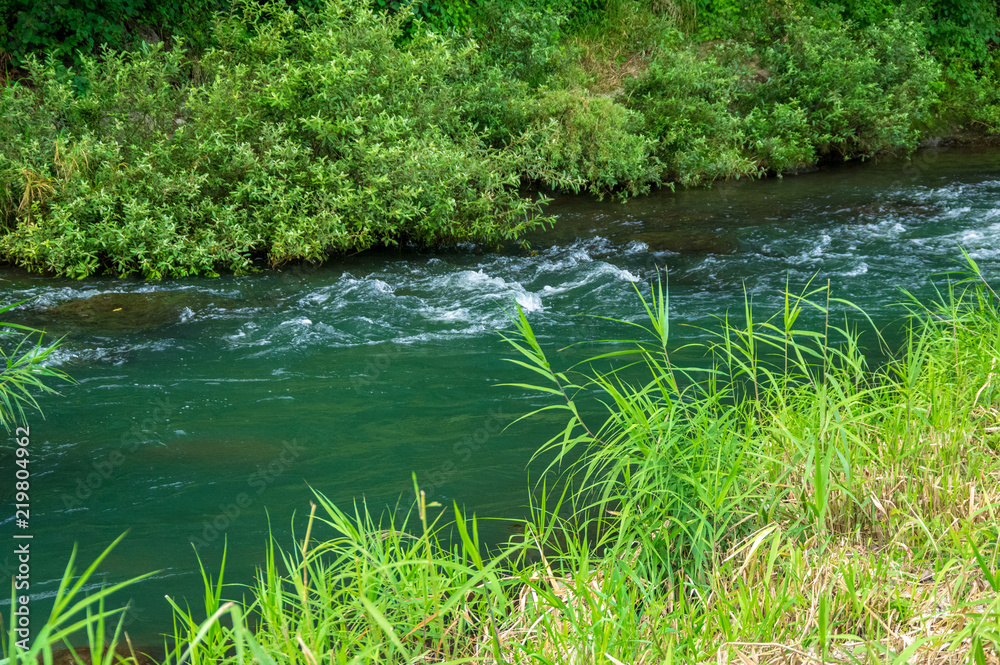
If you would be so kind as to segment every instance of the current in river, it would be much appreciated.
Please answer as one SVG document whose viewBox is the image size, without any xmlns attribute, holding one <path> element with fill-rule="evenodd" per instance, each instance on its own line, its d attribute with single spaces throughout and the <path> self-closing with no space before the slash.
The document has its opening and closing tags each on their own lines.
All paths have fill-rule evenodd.
<svg viewBox="0 0 1000 665">
<path fill-rule="evenodd" d="M 528 465 L 533 451 L 565 424 L 555 416 L 507 426 L 520 415 L 549 403 L 545 397 L 503 384 L 532 378 L 507 361 L 513 354 L 500 337 L 519 304 L 555 361 L 569 366 L 586 352 L 569 344 L 634 336 L 632 330 L 589 314 L 638 321 L 644 316 L 636 289 L 647 295 L 658 270 L 667 270 L 675 345 L 703 339 L 723 315 L 741 316 L 746 295 L 763 316 L 779 312 L 783 290 L 830 283 L 835 295 L 855 302 L 881 326 L 903 316 L 904 291 L 931 300 L 968 251 L 989 278 L 1000 276 L 1000 153 L 991 149 L 922 150 L 912 158 L 822 167 L 813 173 L 756 181 L 733 181 L 675 193 L 665 190 L 623 204 L 580 196 L 557 197 L 547 208 L 558 219 L 553 229 L 531 234 L 531 249 L 491 250 L 470 245 L 434 251 L 388 250 L 250 275 L 157 282 L 103 278 L 75 282 L 6 269 L 0 273 L 4 304 L 28 299 L 13 319 L 65 337 L 53 361 L 76 380 L 41 400 L 45 416 L 32 415 L 32 600 L 40 610 L 51 596 L 75 542 L 85 564 L 125 530 L 129 533 L 107 561 L 106 584 L 154 570 L 160 572 L 132 588 L 126 628 L 137 643 L 156 643 L 171 626 L 165 595 L 198 603 L 202 592 L 195 551 L 210 571 L 217 570 L 226 545 L 228 581 L 249 584 L 270 537 L 291 548 L 293 522 L 300 539 L 314 489 L 345 507 L 363 501 L 373 513 L 406 509 L 412 500 L 414 475 L 430 501 L 460 504 L 481 517 L 484 541 L 500 542 L 511 529 L 502 519 L 522 516 L 539 469 Z M 0 515 L 3 543 L 15 527 L 11 510 Z M 0 451 L 0 469 L 14 468 L 11 445 Z M 2 483 L 0 501 L 9 508 L 14 497 Z M 0 555 L 4 579 L 13 561 Z"/>
</svg>

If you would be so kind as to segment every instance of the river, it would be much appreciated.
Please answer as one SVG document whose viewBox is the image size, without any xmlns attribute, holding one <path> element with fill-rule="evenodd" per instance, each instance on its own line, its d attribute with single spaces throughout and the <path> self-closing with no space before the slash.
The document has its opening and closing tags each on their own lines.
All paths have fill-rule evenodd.
<svg viewBox="0 0 1000 665">
<path fill-rule="evenodd" d="M 902 288 L 929 299 L 967 249 L 989 276 L 1000 272 L 1000 152 L 982 149 L 923 150 L 912 159 L 838 165 L 779 179 L 718 183 L 710 189 L 658 193 L 623 204 L 580 196 L 559 197 L 548 206 L 558 224 L 531 236 L 532 248 L 494 252 L 473 245 L 436 251 L 381 251 L 333 260 L 323 267 L 297 266 L 257 274 L 153 283 L 106 278 L 75 281 L 1 270 L 4 303 L 32 299 L 14 319 L 66 336 L 53 361 L 77 381 L 42 399 L 45 416 L 32 415 L 32 597 L 39 609 L 52 594 L 74 542 L 86 563 L 124 530 L 130 533 L 104 566 L 108 583 L 153 570 L 161 572 L 134 587 L 127 629 L 138 642 L 149 643 L 171 626 L 164 593 L 197 603 L 202 593 L 193 543 L 209 569 L 216 569 L 228 542 L 228 580 L 246 583 L 263 559 L 268 533 L 290 547 L 293 512 L 299 534 L 309 508 L 310 486 L 345 506 L 363 499 L 374 512 L 408 505 L 415 475 L 431 501 L 460 503 L 483 517 L 515 517 L 525 513 L 531 452 L 559 427 L 558 417 L 504 426 L 547 400 L 502 383 L 530 379 L 503 358 L 513 356 L 499 336 L 518 302 L 558 362 L 574 361 L 583 351 L 554 352 L 572 342 L 630 336 L 627 328 L 586 314 L 639 320 L 643 313 L 633 287 L 647 291 L 658 266 L 667 268 L 677 345 L 703 337 L 717 316 L 741 313 L 745 288 L 762 314 L 777 312 L 786 279 L 795 291 L 812 279 L 866 309 L 880 325 L 899 318 Z M 13 455 L 0 451 L 0 501 L 11 507 Z M 486 540 L 500 540 L 508 530 L 501 520 L 482 524 Z M 0 541 L 8 543 L 15 526 L 11 509 L 0 516 Z"/>
</svg>

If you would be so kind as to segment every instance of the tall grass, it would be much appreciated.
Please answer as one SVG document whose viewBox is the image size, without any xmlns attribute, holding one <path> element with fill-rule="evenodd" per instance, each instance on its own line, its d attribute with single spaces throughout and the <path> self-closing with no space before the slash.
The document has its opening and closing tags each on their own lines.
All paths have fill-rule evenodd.
<svg viewBox="0 0 1000 665">
<path fill-rule="evenodd" d="M 62 371 L 47 365 L 48 356 L 58 347 L 59 342 L 43 345 L 43 332 L 14 323 L 0 322 L 0 426 L 9 431 L 14 427 L 26 423 L 25 408 L 42 412 L 35 397 L 36 393 L 56 393 L 55 389 L 45 383 L 44 379 L 59 379 L 68 380 L 68 376 Z M 13 334 L 19 335 L 17 343 L 12 348 L 2 342 Z M 0 314 L 4 314 L 22 304 L 23 302 L 0 307 Z M 32 344 L 32 338 L 37 334 L 38 338 Z"/>
<path fill-rule="evenodd" d="M 658 282 L 643 300 L 645 320 L 619 322 L 639 338 L 605 345 L 602 353 L 570 367 L 560 367 L 560 354 L 543 349 L 526 315 L 519 310 L 507 340 L 517 355 L 512 362 L 535 379 L 518 385 L 552 396 L 544 410 L 564 412 L 565 430 L 538 449 L 552 463 L 532 498 L 531 516 L 520 524 L 521 536 L 488 555 L 474 516 L 428 502 L 415 486 L 416 503 L 403 519 L 373 515 L 363 503 L 346 512 L 318 493 L 305 536 L 286 551 L 271 542 L 266 564 L 240 601 L 226 600 L 232 589 L 205 573 L 205 608 L 174 607 L 176 619 L 166 656 L 171 663 L 470 662 L 501 663 L 808 663 L 996 663 L 1000 643 L 1000 421 L 1000 301 L 970 258 L 965 281 L 953 283 L 928 304 L 911 297 L 903 344 L 888 360 L 874 366 L 862 341 L 873 322 L 823 285 L 787 292 L 782 310 L 768 319 L 758 316 L 748 298 L 744 311 L 721 318 L 704 345 L 701 368 L 675 365 L 667 288 Z M 41 654 L 67 636 L 52 629 L 36 639 Z M 605 413 L 593 422 L 583 399 L 603 402 Z M 134 657 L 111 644 L 106 652 L 131 662 Z M 11 664 L 26 659 L 8 649 Z"/>
</svg>

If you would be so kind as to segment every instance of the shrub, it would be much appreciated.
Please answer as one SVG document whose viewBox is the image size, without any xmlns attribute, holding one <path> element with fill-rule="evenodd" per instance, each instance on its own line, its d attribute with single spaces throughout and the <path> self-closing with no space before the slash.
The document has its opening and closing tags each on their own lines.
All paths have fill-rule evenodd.
<svg viewBox="0 0 1000 665">
<path fill-rule="evenodd" d="M 978 72 L 967 62 L 953 62 L 946 69 L 940 101 L 936 107 L 932 130 L 938 133 L 948 133 L 954 131 L 956 125 L 960 128 L 966 127 L 985 132 L 1000 132 L 1000 52 L 995 51 L 988 62 L 988 65 Z"/>
<path fill-rule="evenodd" d="M 520 140 L 523 147 L 522 168 L 529 177 L 555 187 L 576 191 L 586 189 L 599 196 L 618 188 L 623 195 L 634 195 L 647 192 L 650 184 L 659 181 L 659 166 L 654 155 L 656 142 L 642 133 L 643 121 L 642 115 L 626 108 L 607 97 L 595 96 L 576 90 L 557 89 L 543 92 L 533 110 L 533 124 Z"/>
<path fill-rule="evenodd" d="M 252 253 L 266 251 L 272 266 L 294 259 L 319 259 L 327 253 L 409 240 L 433 243 L 472 239 L 495 243 L 539 222 L 537 204 L 518 197 L 516 161 L 503 149 L 486 148 L 462 113 L 476 96 L 473 75 L 484 77 L 477 50 L 427 33 L 416 34 L 404 47 L 398 44 L 404 17 L 376 13 L 357 0 L 335 0 L 306 20 L 277 5 L 245 5 L 240 13 L 216 23 L 216 46 L 196 60 L 158 46 L 133 54 L 107 54 L 103 63 L 87 58 L 82 73 L 88 84 L 78 91 L 52 58 L 29 65 L 34 88 L 14 84 L 0 96 L 0 133 L 16 138 L 0 149 L 1 209 L 6 232 L 0 239 L 0 253 L 25 267 L 81 277 L 105 270 L 154 278 L 250 269 Z"/>
<path fill-rule="evenodd" d="M 743 149 L 746 138 L 740 117 L 734 110 L 747 69 L 736 57 L 710 52 L 703 56 L 694 45 L 681 45 L 681 36 L 675 33 L 668 44 L 660 50 L 644 75 L 627 83 L 625 90 L 632 108 L 641 111 L 646 119 L 646 132 L 659 141 L 657 154 L 663 162 L 670 177 L 686 185 L 698 184 L 716 179 L 758 174 L 758 165 Z"/>
<path fill-rule="evenodd" d="M 483 3 L 474 13 L 471 32 L 482 48 L 487 61 L 504 69 L 505 74 L 526 82 L 534 88 L 542 84 L 560 67 L 562 52 L 558 43 L 562 35 L 561 28 L 566 22 L 566 15 L 556 8 L 527 4 L 523 6 L 504 3 Z"/>
<path fill-rule="evenodd" d="M 794 21 L 789 27 L 787 43 L 774 45 L 765 51 L 762 63 L 772 75 L 758 90 L 759 103 L 766 106 L 795 99 L 807 115 L 812 131 L 811 139 L 819 153 L 836 152 L 847 158 L 898 148 L 913 149 L 920 140 L 919 123 L 926 120 L 937 95 L 935 83 L 940 78 L 940 66 L 927 54 L 925 37 L 919 24 L 897 18 L 859 30 L 830 14 L 820 13 Z"/>
<path fill-rule="evenodd" d="M 227 0 L 185 0 L 166 2 L 159 0 L 109 0 L 99 3 L 83 0 L 0 0 L 0 53 L 9 53 L 15 65 L 24 65 L 31 54 L 55 55 L 63 64 L 80 63 L 79 55 L 98 55 L 103 47 L 118 49 L 130 48 L 141 40 L 178 34 L 202 46 L 206 47 L 212 13 L 227 8 Z"/>
<path fill-rule="evenodd" d="M 854 28 L 829 9 L 793 19 L 787 29 L 787 43 L 776 42 L 760 57 L 747 45 L 729 42 L 708 48 L 687 44 L 676 33 L 660 48 L 646 73 L 626 86 L 630 106 L 646 117 L 646 133 L 659 140 L 659 155 L 671 177 L 686 185 L 724 178 L 783 171 L 813 163 L 823 154 L 836 153 L 847 159 L 888 150 L 916 148 L 939 91 L 940 68 L 926 51 L 925 36 L 918 24 L 897 18 L 863 29 Z"/>
<path fill-rule="evenodd" d="M 787 103 L 779 102 L 768 107 L 754 107 L 745 119 L 745 125 L 749 149 L 754 153 L 761 168 L 778 173 L 792 169 L 801 168 L 815 163 L 817 159 L 816 149 L 812 141 L 812 130 L 807 113 L 795 99 Z"/>
</svg>

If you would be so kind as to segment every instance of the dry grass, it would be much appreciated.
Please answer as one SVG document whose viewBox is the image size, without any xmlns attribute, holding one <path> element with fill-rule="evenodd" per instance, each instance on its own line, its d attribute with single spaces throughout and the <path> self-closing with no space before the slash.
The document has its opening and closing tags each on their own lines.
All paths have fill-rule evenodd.
<svg viewBox="0 0 1000 665">
<path fill-rule="evenodd" d="M 630 52 L 626 49 L 619 48 L 609 52 L 591 43 L 578 43 L 578 49 L 580 54 L 579 63 L 590 79 L 588 87 L 592 94 L 613 96 L 623 92 L 625 80 L 637 78 L 647 70 L 652 57 L 652 52 Z"/>
<path fill-rule="evenodd" d="M 645 72 L 653 58 L 665 32 L 683 23 L 687 14 L 683 6 L 684 2 L 653 2 L 651 7 L 643 7 L 641 3 L 629 2 L 610 2 L 599 23 L 571 37 L 571 44 L 578 57 L 578 63 L 587 80 L 587 87 L 592 94 L 605 95 L 615 95 L 622 91 L 626 80 L 640 77 Z"/>
<path fill-rule="evenodd" d="M 21 214 L 27 222 L 31 222 L 34 209 L 44 203 L 46 199 L 55 193 L 54 180 L 27 169 L 22 169 L 20 173 L 25 182 L 25 188 L 16 211 Z"/>
</svg>

